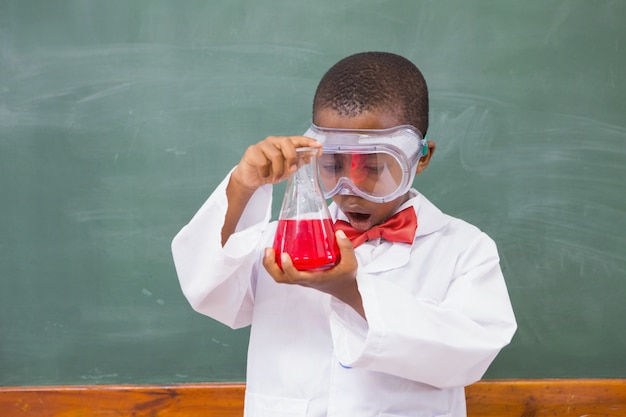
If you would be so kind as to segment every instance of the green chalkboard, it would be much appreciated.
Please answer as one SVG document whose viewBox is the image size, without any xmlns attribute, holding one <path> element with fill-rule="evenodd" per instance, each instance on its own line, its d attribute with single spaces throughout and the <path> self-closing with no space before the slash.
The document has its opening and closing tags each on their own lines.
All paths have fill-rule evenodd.
<svg viewBox="0 0 626 417">
<path fill-rule="evenodd" d="M 561 377 L 625 377 L 626 369 L 626 1 L 353 0 L 185 1 L 1 0 L 0 5 L 0 385 L 155 383 L 244 380 L 247 330 L 234 331 L 192 311 L 181 294 L 170 253 L 170 241 L 239 158 L 246 146 L 268 135 L 302 133 L 309 122 L 312 96 L 318 81 L 327 68 L 345 55 L 364 50 L 383 50 L 406 55 L 422 69 L 431 87 L 431 139 L 439 144 L 432 164 L 414 185 L 445 211 L 478 225 L 496 240 L 519 323 L 519 332 L 489 370 L 488 378 Z"/>
</svg>

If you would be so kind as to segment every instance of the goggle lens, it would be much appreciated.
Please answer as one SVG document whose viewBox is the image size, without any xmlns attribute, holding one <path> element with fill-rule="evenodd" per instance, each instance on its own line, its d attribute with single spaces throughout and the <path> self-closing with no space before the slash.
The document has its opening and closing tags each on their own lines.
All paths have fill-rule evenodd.
<svg viewBox="0 0 626 417">
<path fill-rule="evenodd" d="M 336 153 L 322 154 L 319 161 L 319 168 L 321 183 L 327 194 L 331 196 L 341 192 L 341 187 L 354 187 L 367 196 L 378 198 L 390 195 L 397 191 L 402 185 L 404 174 L 401 163 L 392 155 L 381 152 L 375 153 Z"/>
</svg>

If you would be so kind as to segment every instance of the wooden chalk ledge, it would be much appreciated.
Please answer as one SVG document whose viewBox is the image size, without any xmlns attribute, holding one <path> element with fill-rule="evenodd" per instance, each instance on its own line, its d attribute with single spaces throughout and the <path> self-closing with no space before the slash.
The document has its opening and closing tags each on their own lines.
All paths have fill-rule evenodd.
<svg viewBox="0 0 626 417">
<path fill-rule="evenodd" d="M 42 386 L 38 387 L 0 387 L 0 416 L 5 417 L 62 417 L 79 416 L 118 417 L 142 416 L 177 417 L 242 417 L 245 384 L 207 384 L 159 385 Z M 539 379 L 535 380 L 484 380 L 466 388 L 469 417 L 537 417 L 548 416 L 571 417 L 626 417 L 626 379 Z"/>
</svg>

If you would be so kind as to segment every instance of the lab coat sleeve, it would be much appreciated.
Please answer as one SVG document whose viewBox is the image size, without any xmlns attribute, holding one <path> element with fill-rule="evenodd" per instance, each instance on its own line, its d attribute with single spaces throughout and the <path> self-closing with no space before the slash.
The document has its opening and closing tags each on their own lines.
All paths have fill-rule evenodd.
<svg viewBox="0 0 626 417">
<path fill-rule="evenodd" d="M 421 299 L 405 288 L 400 287 L 391 280 L 372 275 L 359 275 L 358 282 L 367 318 L 367 322 L 346 305 L 334 299 L 331 326 L 335 348 L 340 362 L 345 366 L 358 367 L 390 374 L 442 388 L 468 385 L 480 379 L 499 351 L 509 343 L 516 329 L 516 323 L 503 277 L 500 268 L 496 247 L 492 240 L 481 233 L 456 261 L 455 272 L 444 298 L 440 300 Z"/>
<path fill-rule="evenodd" d="M 216 189 L 190 221 L 174 238 L 172 244 L 172 253 L 181 288 L 190 305 L 197 311 L 213 318 L 233 328 L 240 328 L 250 324 L 254 297 L 254 288 L 253 279 L 257 265 L 259 249 L 263 233 L 270 219 L 272 192 L 271 186 L 267 185 L 258 189 L 250 200 L 234 233 L 223 248 L 221 244 L 221 232 L 227 208 L 226 187 L 230 178 L 230 174 Z"/>
</svg>

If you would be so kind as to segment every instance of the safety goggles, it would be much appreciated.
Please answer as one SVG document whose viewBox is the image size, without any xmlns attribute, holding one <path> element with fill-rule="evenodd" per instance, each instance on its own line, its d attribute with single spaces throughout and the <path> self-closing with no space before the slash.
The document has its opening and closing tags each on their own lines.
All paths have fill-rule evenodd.
<svg viewBox="0 0 626 417">
<path fill-rule="evenodd" d="M 324 191 L 325 198 L 330 198 L 336 195 L 355 195 L 377 203 L 390 201 L 406 193 L 412 185 L 419 159 L 428 153 L 427 145 L 419 130 L 409 125 L 398 126 L 389 129 L 359 130 L 324 128 L 312 124 L 304 135 L 323 143 L 323 150 L 318 162 L 319 178 Z"/>
</svg>

